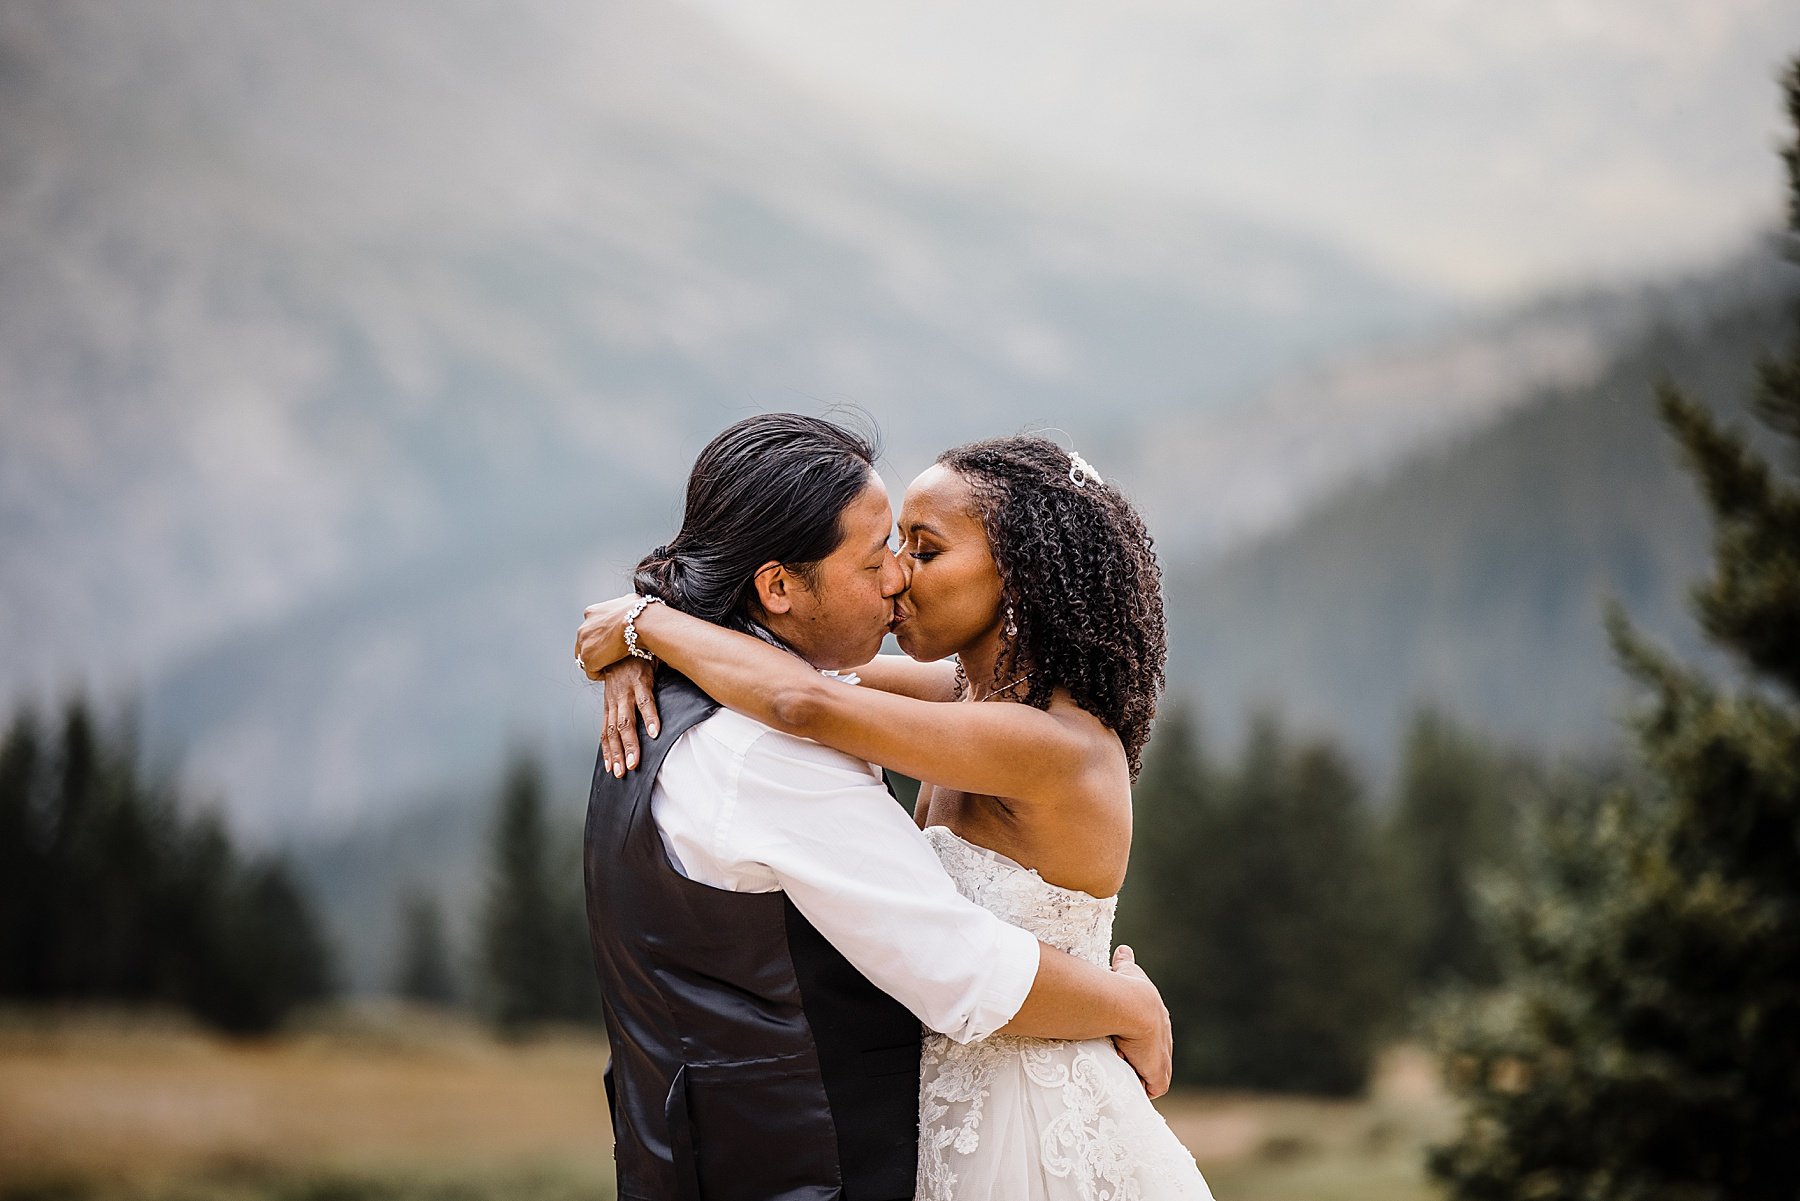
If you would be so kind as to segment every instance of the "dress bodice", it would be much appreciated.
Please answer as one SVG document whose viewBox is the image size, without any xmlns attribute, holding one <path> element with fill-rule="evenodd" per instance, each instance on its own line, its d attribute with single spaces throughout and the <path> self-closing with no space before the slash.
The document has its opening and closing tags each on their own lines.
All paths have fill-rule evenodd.
<svg viewBox="0 0 1800 1201">
<path fill-rule="evenodd" d="M 1110 965 L 1112 929 L 1118 897 L 1097 898 L 1088 893 L 1051 884 L 1032 870 L 997 852 L 966 841 L 944 826 L 932 825 L 924 832 L 959 891 L 972 901 L 1051 946 L 1103 967 Z"/>
</svg>

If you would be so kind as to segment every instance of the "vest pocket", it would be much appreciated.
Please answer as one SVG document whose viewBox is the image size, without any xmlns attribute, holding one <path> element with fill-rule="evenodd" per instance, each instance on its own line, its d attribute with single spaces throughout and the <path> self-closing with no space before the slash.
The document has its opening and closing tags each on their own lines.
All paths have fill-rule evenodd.
<svg viewBox="0 0 1800 1201">
<path fill-rule="evenodd" d="M 684 1124 L 691 1147 L 693 1170 L 690 1177 L 700 1201 L 827 1201 L 841 1197 L 836 1134 L 816 1055 L 804 1054 L 741 1062 L 685 1065 L 678 1073 L 669 1098 L 671 1132 Z"/>
</svg>

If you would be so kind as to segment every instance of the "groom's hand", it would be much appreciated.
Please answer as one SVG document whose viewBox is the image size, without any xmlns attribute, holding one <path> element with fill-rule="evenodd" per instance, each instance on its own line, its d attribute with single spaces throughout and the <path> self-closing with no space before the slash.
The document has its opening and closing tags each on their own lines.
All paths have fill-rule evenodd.
<svg viewBox="0 0 1800 1201">
<path fill-rule="evenodd" d="M 1130 1035 L 1114 1035 L 1114 1042 L 1120 1053 L 1138 1074 L 1149 1096 L 1153 1099 L 1167 1093 L 1171 1079 L 1173 1042 L 1170 1016 L 1154 984 L 1136 963 L 1130 946 L 1122 944 L 1113 953 L 1113 969 L 1117 974 L 1141 981 L 1144 996 L 1140 1003 L 1142 1011 L 1141 1030 Z"/>
</svg>

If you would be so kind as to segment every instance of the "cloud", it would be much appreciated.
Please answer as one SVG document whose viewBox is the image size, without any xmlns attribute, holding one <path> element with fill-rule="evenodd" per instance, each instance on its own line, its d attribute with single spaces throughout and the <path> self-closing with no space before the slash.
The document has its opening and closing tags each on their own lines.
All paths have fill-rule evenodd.
<svg viewBox="0 0 1800 1201">
<path fill-rule="evenodd" d="M 1045 3 L 911 0 L 906 4 L 843 5 L 827 0 L 690 0 L 759 51 L 845 103 L 990 141 L 1080 171 L 1102 172 L 1144 188 L 1187 194 L 1292 224 L 1422 280 L 1477 296 L 1515 295 L 1582 276 L 1681 266 L 1711 256 L 1777 215 L 1780 180 L 1770 148 L 1779 110 L 1775 79 L 1784 55 L 1800 49 L 1800 7 L 1774 0 L 1534 0 L 1498 5 L 1470 0 L 1270 0 L 1254 5 L 1139 0 Z"/>
</svg>

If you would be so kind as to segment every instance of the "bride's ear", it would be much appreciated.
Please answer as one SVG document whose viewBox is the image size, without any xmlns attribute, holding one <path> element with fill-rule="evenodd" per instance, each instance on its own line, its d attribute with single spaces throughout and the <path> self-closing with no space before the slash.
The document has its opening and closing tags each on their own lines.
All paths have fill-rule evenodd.
<svg viewBox="0 0 1800 1201">
<path fill-rule="evenodd" d="M 763 611 L 769 614 L 786 614 L 792 609 L 792 594 L 798 583 L 795 576 L 782 564 L 776 561 L 770 561 L 761 566 L 754 577 L 754 594 Z"/>
</svg>

